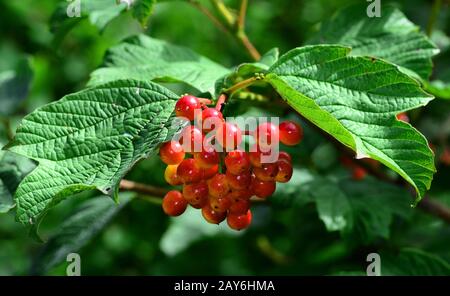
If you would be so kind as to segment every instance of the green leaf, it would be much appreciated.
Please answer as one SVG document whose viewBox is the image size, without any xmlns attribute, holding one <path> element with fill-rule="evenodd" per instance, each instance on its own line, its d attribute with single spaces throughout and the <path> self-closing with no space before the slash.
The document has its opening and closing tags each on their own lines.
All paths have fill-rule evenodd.
<svg viewBox="0 0 450 296">
<path fill-rule="evenodd" d="M 269 70 L 266 79 L 289 105 L 310 121 L 345 145 L 356 151 L 357 158 L 370 157 L 381 162 L 399 174 L 416 189 L 419 201 L 430 186 L 435 169 L 434 164 L 434 156 L 424 136 L 408 124 L 396 119 L 396 114 L 425 105 L 433 98 L 421 90 L 415 81 L 398 70 L 396 66 L 374 58 L 349 56 L 350 48 L 334 45 L 319 45 L 293 49 L 281 57 Z"/>
<path fill-rule="evenodd" d="M 319 43 L 340 44 L 352 47 L 352 55 L 373 56 L 384 59 L 400 66 L 406 70 L 405 72 L 412 71 L 425 80 L 430 76 L 432 69 L 432 63 L 431 58 L 439 52 L 437 48 L 426 35 L 422 33 L 418 27 L 408 20 L 402 12 L 394 7 L 388 6 L 383 6 L 381 17 L 369 18 L 366 14 L 367 4 L 348 7 L 343 10 L 333 18 L 323 24 L 319 33 L 310 43 Z"/>
<path fill-rule="evenodd" d="M 84 0 L 80 1 L 66 2 L 60 4 L 54 12 L 50 21 L 52 32 L 66 31 L 83 18 L 88 18 L 91 24 L 95 25 L 99 30 L 103 30 L 109 22 L 119 15 L 123 11 L 129 6 L 125 3 L 119 3 L 115 0 Z M 82 4 L 79 8 L 80 15 L 78 18 L 75 14 L 78 8 L 77 4 Z"/>
<path fill-rule="evenodd" d="M 140 35 L 128 39 L 122 43 L 110 49 L 105 57 L 104 67 L 94 71 L 88 84 L 92 86 L 118 79 L 124 79 L 128 78 L 146 81 L 152 80 L 158 82 L 181 82 L 195 88 L 200 92 L 213 92 L 215 81 L 230 71 L 216 63 L 191 51 L 190 49 L 170 44 L 160 40 L 154 39 L 144 35 Z"/>
<path fill-rule="evenodd" d="M 406 248 L 401 250 L 398 254 L 381 254 L 381 271 L 382 275 L 396 275 L 419 276 L 446 276 L 450 275 L 450 263 L 435 255 L 427 253 L 418 249 Z"/>
<path fill-rule="evenodd" d="M 120 193 L 120 205 L 117 205 L 105 196 L 98 197 L 87 200 L 78 206 L 70 216 L 58 227 L 58 231 L 53 235 L 49 239 L 39 254 L 34 260 L 32 268 L 32 273 L 42 275 L 49 271 L 53 267 L 65 261 L 68 254 L 77 252 L 83 247 L 95 236 L 102 231 L 117 213 L 122 210 L 127 203 L 132 200 L 132 196 L 129 194 Z"/>
<path fill-rule="evenodd" d="M 0 72 L 0 116 L 7 116 L 12 114 L 16 111 L 20 104 L 27 96 L 30 88 L 33 75 L 32 71 L 30 67 L 28 59 L 24 58 L 20 58 L 16 63 L 14 69 L 10 69 Z"/>
<path fill-rule="evenodd" d="M 442 80 L 436 80 L 429 82 L 425 82 L 425 89 L 430 93 L 438 98 L 445 99 L 450 99 L 450 83 L 446 82 Z"/>
<path fill-rule="evenodd" d="M 147 27 L 147 24 L 150 17 L 153 11 L 154 6 L 157 2 L 157 0 L 137 0 L 133 5 L 133 15 L 140 23 L 144 28 Z"/>
<path fill-rule="evenodd" d="M 13 200 L 13 196 L 19 184 L 26 175 L 36 167 L 33 162 L 26 158 L 6 151 L 0 151 L 0 213 L 5 213 L 12 209 L 15 205 Z"/>
<path fill-rule="evenodd" d="M 119 181 L 136 162 L 147 157 L 163 142 L 172 136 L 171 117 L 178 96 L 159 85 L 149 82 L 123 80 L 110 83 L 66 96 L 61 100 L 38 109 L 24 118 L 13 141 L 7 146 L 10 151 L 26 156 L 39 162 L 39 166 L 21 182 L 15 195 L 17 207 L 17 217 L 20 222 L 31 225 L 50 208 L 69 195 L 85 190 L 96 188 L 108 195 L 115 197 Z"/>
</svg>

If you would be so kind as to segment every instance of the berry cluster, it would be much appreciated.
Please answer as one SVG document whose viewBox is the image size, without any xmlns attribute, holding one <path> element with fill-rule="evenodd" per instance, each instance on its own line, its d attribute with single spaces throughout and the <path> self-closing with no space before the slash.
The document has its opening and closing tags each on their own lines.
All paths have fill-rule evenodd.
<svg viewBox="0 0 450 296">
<path fill-rule="evenodd" d="M 165 179 L 171 186 L 182 185 L 182 192 L 175 190 L 170 191 L 165 195 L 162 205 L 164 212 L 171 216 L 180 216 L 186 209 L 188 204 L 195 208 L 200 209 L 205 220 L 210 223 L 218 224 L 226 219 L 230 228 L 240 230 L 248 227 L 251 222 L 252 216 L 250 208 L 251 202 L 250 198 L 254 196 L 263 199 L 267 198 L 275 192 L 276 182 L 285 183 L 291 179 L 293 172 L 291 156 L 287 152 L 280 151 L 275 159 L 267 163 L 264 158 L 279 141 L 286 145 L 297 145 L 304 135 L 301 126 L 291 121 L 285 121 L 278 125 L 266 122 L 261 124 L 253 131 L 246 133 L 240 130 L 238 126 L 232 123 L 225 121 L 220 110 L 221 103 L 214 108 L 206 106 L 209 100 L 201 99 L 191 95 L 184 95 L 178 101 L 175 109 L 177 117 L 183 117 L 194 123 L 184 128 L 181 134 L 181 140 L 177 141 L 173 140 L 165 143 L 160 147 L 160 158 L 167 166 L 165 173 Z M 256 143 L 247 152 L 238 148 L 245 135 L 252 136 Z"/>
</svg>

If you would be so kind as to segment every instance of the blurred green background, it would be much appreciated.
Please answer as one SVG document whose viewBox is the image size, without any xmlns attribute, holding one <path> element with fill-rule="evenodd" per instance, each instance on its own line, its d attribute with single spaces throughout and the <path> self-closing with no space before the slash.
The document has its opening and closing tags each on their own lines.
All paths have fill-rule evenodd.
<svg viewBox="0 0 450 296">
<path fill-rule="evenodd" d="M 372 252 L 380 252 L 384 271 L 391 274 L 446 274 L 450 269 L 450 225 L 422 211 L 410 207 L 411 198 L 407 193 L 369 177 L 359 182 L 351 180 L 351 173 L 339 164 L 339 152 L 315 131 L 305 125 L 305 141 L 297 148 L 288 150 L 293 154 L 296 169 L 293 181 L 278 188 L 271 202 L 255 205 L 254 222 L 250 229 L 238 233 L 203 222 L 198 212 L 192 210 L 179 218 L 172 219 L 165 216 L 156 201 L 139 198 L 130 201 L 93 239 L 76 238 L 81 245 L 82 275 L 293 275 L 364 274 L 367 265 L 366 256 Z M 228 67 L 248 61 L 249 57 L 236 41 L 219 31 L 201 14 L 188 3 L 172 1 L 157 4 L 146 30 L 128 12 L 120 15 L 100 30 L 86 18 L 62 29 L 51 19 L 58 5 L 68 5 L 64 0 L 18 1 L 0 0 L 0 72 L 19 67 L 24 59 L 29 61 L 32 73 L 30 89 L 25 99 L 15 113 L 2 116 L 14 130 L 21 118 L 38 107 L 84 88 L 90 73 L 101 65 L 106 50 L 127 37 L 144 32 L 150 36 L 188 47 Z M 362 1 L 338 0 L 255 0 L 250 2 L 247 19 L 247 32 L 255 46 L 263 53 L 276 46 L 282 53 L 301 45 L 316 32 L 321 21 L 328 19 L 341 8 Z M 62 260 L 49 263 L 54 257 L 47 251 L 57 247 L 34 242 L 28 235 L 28 230 L 16 222 L 13 212 L 0 215 L 0 275 L 52 274 L 64 276 L 66 266 L 64 248 L 57 249 Z M 438 159 L 449 143 L 448 131 L 450 108 L 450 101 L 437 98 L 425 108 L 411 113 L 412 124 L 420 129 L 436 147 L 438 172 L 435 176 L 430 196 L 450 207 L 450 166 Z M 319 212 L 317 198 L 333 196 L 336 181 L 348 198 L 352 213 L 340 230 L 327 229 Z M 435 60 L 434 78 L 444 76 L 450 65 L 450 12 L 444 2 L 431 37 L 442 50 Z M 69 199 L 52 210 L 44 221 L 40 231 L 45 239 L 57 234 L 77 206 L 99 194 L 88 192 Z M 145 183 L 163 186 L 163 164 L 155 156 L 138 164 L 128 178 Z M 382 1 L 383 5 L 391 2 L 401 9 L 412 21 L 423 29 L 427 27 L 433 1 Z M 2 144 L 6 144 L 9 131 L 2 125 L 0 137 Z M 266 112 L 255 107 L 241 109 L 248 114 Z M 238 7 L 238 1 L 225 1 L 231 7 Z M 103 205 L 102 213 L 114 211 Z M 297 118 L 294 113 L 282 115 L 288 118 Z M 324 194 L 317 197 L 317 190 Z"/>
</svg>

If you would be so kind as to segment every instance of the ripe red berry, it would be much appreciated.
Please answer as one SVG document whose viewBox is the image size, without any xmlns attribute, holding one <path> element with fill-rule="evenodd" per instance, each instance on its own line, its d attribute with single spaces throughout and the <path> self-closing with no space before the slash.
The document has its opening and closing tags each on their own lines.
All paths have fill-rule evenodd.
<svg viewBox="0 0 450 296">
<path fill-rule="evenodd" d="M 190 95 L 185 95 L 180 98 L 177 102 L 175 108 L 176 116 L 188 118 L 190 121 L 194 120 L 194 114 L 196 109 L 200 109 L 201 107 L 200 101 L 197 97 Z"/>
<path fill-rule="evenodd" d="M 217 164 L 211 167 L 206 169 L 202 169 L 202 179 L 205 180 L 211 179 L 213 177 L 218 173 L 219 169 L 219 165 Z"/>
<path fill-rule="evenodd" d="M 284 151 L 279 151 L 278 160 L 285 160 L 289 162 L 290 163 L 292 163 L 292 158 L 290 154 Z"/>
<path fill-rule="evenodd" d="M 293 174 L 293 168 L 291 164 L 287 161 L 284 159 L 282 159 L 277 162 L 278 170 L 278 172 L 275 178 L 275 181 L 278 182 L 283 183 L 287 183 L 291 178 Z"/>
<path fill-rule="evenodd" d="M 179 142 L 175 141 L 170 141 L 165 143 L 161 146 L 159 151 L 160 157 L 163 162 L 168 165 L 173 165 L 181 163 L 185 156 L 185 153 L 182 147 Z"/>
<path fill-rule="evenodd" d="M 178 178 L 177 171 L 178 165 L 168 165 L 165 170 L 164 177 L 166 182 L 171 185 L 174 186 L 183 184 L 182 183 L 182 182 L 179 177 Z"/>
<path fill-rule="evenodd" d="M 249 188 L 242 190 L 232 190 L 230 194 L 230 196 L 232 200 L 245 199 L 250 199 L 254 194 L 253 189 L 250 185 Z"/>
<path fill-rule="evenodd" d="M 203 143 L 204 137 L 200 129 L 192 125 L 191 125 L 184 128 L 181 133 L 180 143 L 185 152 L 191 153 L 196 152 L 201 152 L 203 147 Z"/>
<path fill-rule="evenodd" d="M 225 212 L 230 208 L 231 204 L 231 200 L 228 194 L 222 197 L 214 197 L 210 196 L 209 201 L 210 206 L 214 211 L 221 212 Z"/>
<path fill-rule="evenodd" d="M 259 178 L 254 178 L 252 182 L 252 186 L 254 194 L 255 195 L 260 198 L 266 198 L 272 195 L 275 191 L 276 187 L 276 183 L 273 181 L 264 181 L 257 179 Z"/>
<path fill-rule="evenodd" d="M 269 163 L 267 164 L 262 164 L 262 168 L 256 168 L 258 167 L 253 168 L 253 172 L 258 179 L 262 181 L 274 181 L 278 173 L 278 167 L 277 163 Z"/>
<path fill-rule="evenodd" d="M 199 208 L 203 207 L 207 202 L 208 194 L 208 187 L 206 183 L 204 182 L 198 182 L 200 183 L 187 184 L 183 186 L 183 195 L 187 202 L 193 206 Z"/>
<path fill-rule="evenodd" d="M 253 134 L 254 137 L 256 142 L 260 146 L 271 146 L 275 144 L 278 144 L 279 140 L 279 127 L 274 124 L 270 122 L 263 122 L 265 123 L 261 123 Z"/>
<path fill-rule="evenodd" d="M 226 176 L 223 174 L 217 174 L 209 180 L 208 181 L 208 187 L 210 196 L 218 198 L 219 197 L 223 197 L 228 193 L 230 189 L 227 181 L 226 180 Z"/>
<path fill-rule="evenodd" d="M 263 162 L 264 163 L 268 163 L 268 160 L 272 160 L 271 159 L 272 150 L 267 148 L 261 149 L 258 145 L 254 144 L 250 149 L 250 152 L 248 153 L 250 162 L 253 167 L 262 167 Z M 270 163 L 272 163 L 276 162 L 277 158 L 275 160 Z"/>
<path fill-rule="evenodd" d="M 442 164 L 447 165 L 445 166 L 449 166 L 450 164 L 450 148 L 445 148 L 443 152 L 442 153 L 439 158 Z"/>
<path fill-rule="evenodd" d="M 179 191 L 173 190 L 167 193 L 164 197 L 162 203 L 163 210 L 167 215 L 172 216 L 178 216 L 182 214 L 186 209 L 188 203 L 187 202 Z"/>
<path fill-rule="evenodd" d="M 228 153 L 224 161 L 228 171 L 235 175 L 238 175 L 249 171 L 251 164 L 250 166 L 250 162 L 249 155 L 244 151 L 239 150 L 235 150 Z"/>
<path fill-rule="evenodd" d="M 216 132 L 216 139 L 219 144 L 228 151 L 236 148 L 242 141 L 242 132 L 236 124 L 226 122 L 222 124 L 218 128 Z"/>
<path fill-rule="evenodd" d="M 198 152 L 194 153 L 194 159 L 196 160 L 197 164 L 200 168 L 205 169 L 210 168 L 219 163 L 219 155 L 215 150 L 211 149 L 205 149 L 205 148 L 200 152 Z"/>
<path fill-rule="evenodd" d="M 410 122 L 409 115 L 408 117 L 407 113 L 403 112 L 398 114 L 397 113 L 396 117 L 398 120 L 403 121 L 408 123 Z"/>
<path fill-rule="evenodd" d="M 241 230 L 248 227 L 250 224 L 252 219 L 252 215 L 250 210 L 248 210 L 247 213 L 243 214 L 237 214 L 229 213 L 227 217 L 227 223 L 229 227 L 235 230 Z"/>
<path fill-rule="evenodd" d="M 191 158 L 189 159 L 184 159 L 178 166 L 177 170 L 177 174 L 181 181 L 185 184 L 190 183 L 194 183 L 199 182 L 202 178 L 202 173 L 201 169 L 197 166 L 195 160 Z"/>
<path fill-rule="evenodd" d="M 237 198 L 239 199 L 233 199 L 231 205 L 229 209 L 229 213 L 234 214 L 245 214 L 250 208 L 251 203 L 249 199 Z"/>
<path fill-rule="evenodd" d="M 367 171 L 362 167 L 357 165 L 353 167 L 352 172 L 352 178 L 355 180 L 361 180 L 365 178 L 367 174 Z"/>
<path fill-rule="evenodd" d="M 295 122 L 291 121 L 283 121 L 279 126 L 279 134 L 280 140 L 283 144 L 291 146 L 299 144 L 303 137 L 303 130 L 299 124 Z"/>
<path fill-rule="evenodd" d="M 212 209 L 209 205 L 205 205 L 202 209 L 202 215 L 206 221 L 212 224 L 220 224 L 226 218 L 227 214 L 226 212 L 217 212 Z"/>
<path fill-rule="evenodd" d="M 207 133 L 217 128 L 222 125 L 223 121 L 224 121 L 222 113 L 214 108 L 207 108 L 202 111 L 202 122 L 197 122 L 198 126 L 203 130 L 203 132 Z"/>
<path fill-rule="evenodd" d="M 250 172 L 245 172 L 241 174 L 237 175 L 232 174 L 229 170 L 226 173 L 226 179 L 228 183 L 230 188 L 233 190 L 242 190 L 246 189 L 250 186 L 251 182 L 251 176 Z"/>
</svg>

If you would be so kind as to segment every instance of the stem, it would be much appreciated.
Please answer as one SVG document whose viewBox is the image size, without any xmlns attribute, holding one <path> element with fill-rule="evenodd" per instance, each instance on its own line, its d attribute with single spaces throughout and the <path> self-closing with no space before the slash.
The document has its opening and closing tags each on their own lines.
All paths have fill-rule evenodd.
<svg viewBox="0 0 450 296">
<path fill-rule="evenodd" d="M 235 22 L 235 18 L 234 16 L 223 2 L 222 0 L 210 0 L 211 3 L 214 7 L 220 14 L 226 23 L 226 25 L 230 28 L 234 26 Z"/>
<path fill-rule="evenodd" d="M 245 27 L 245 19 L 247 11 L 248 4 L 248 0 L 241 0 L 241 4 L 239 13 L 238 24 L 238 29 L 239 31 L 243 31 Z"/>
<path fill-rule="evenodd" d="M 248 37 L 244 31 L 240 31 L 236 36 L 236 37 L 240 42 L 247 50 L 248 52 L 255 61 L 256 61 L 260 60 L 261 56 L 257 49 L 255 47 L 251 42 Z"/>
<path fill-rule="evenodd" d="M 225 33 L 230 34 L 226 26 L 223 25 L 220 20 L 215 17 L 205 6 L 201 5 L 198 1 L 194 0 L 189 0 L 189 3 L 199 10 L 202 13 L 208 18 L 212 21 L 212 22 L 217 28 Z"/>
<path fill-rule="evenodd" d="M 11 127 L 11 123 L 9 119 L 7 118 L 1 118 L 2 123 L 4 126 L 7 138 L 11 141 L 14 138 L 14 134 Z"/>
<path fill-rule="evenodd" d="M 219 97 L 215 107 L 216 110 L 221 112 L 223 108 L 223 106 L 225 103 L 227 99 L 227 96 L 225 94 L 221 94 Z"/>
<path fill-rule="evenodd" d="M 155 197 L 159 197 L 161 198 L 170 190 L 163 188 L 161 188 L 132 181 L 123 179 L 120 183 L 119 188 L 122 190 L 127 191 L 131 191 L 142 194 Z"/>
<path fill-rule="evenodd" d="M 429 20 L 427 26 L 426 30 L 426 34 L 430 37 L 432 33 L 439 14 L 442 3 L 442 0 L 435 0 L 433 3 L 431 12 Z"/>
<path fill-rule="evenodd" d="M 240 89 L 248 87 L 256 81 L 263 79 L 263 77 L 259 76 L 254 76 L 250 78 L 249 78 L 237 83 L 229 88 L 224 90 L 223 89 L 223 93 L 230 95 L 239 90 Z"/>
</svg>

